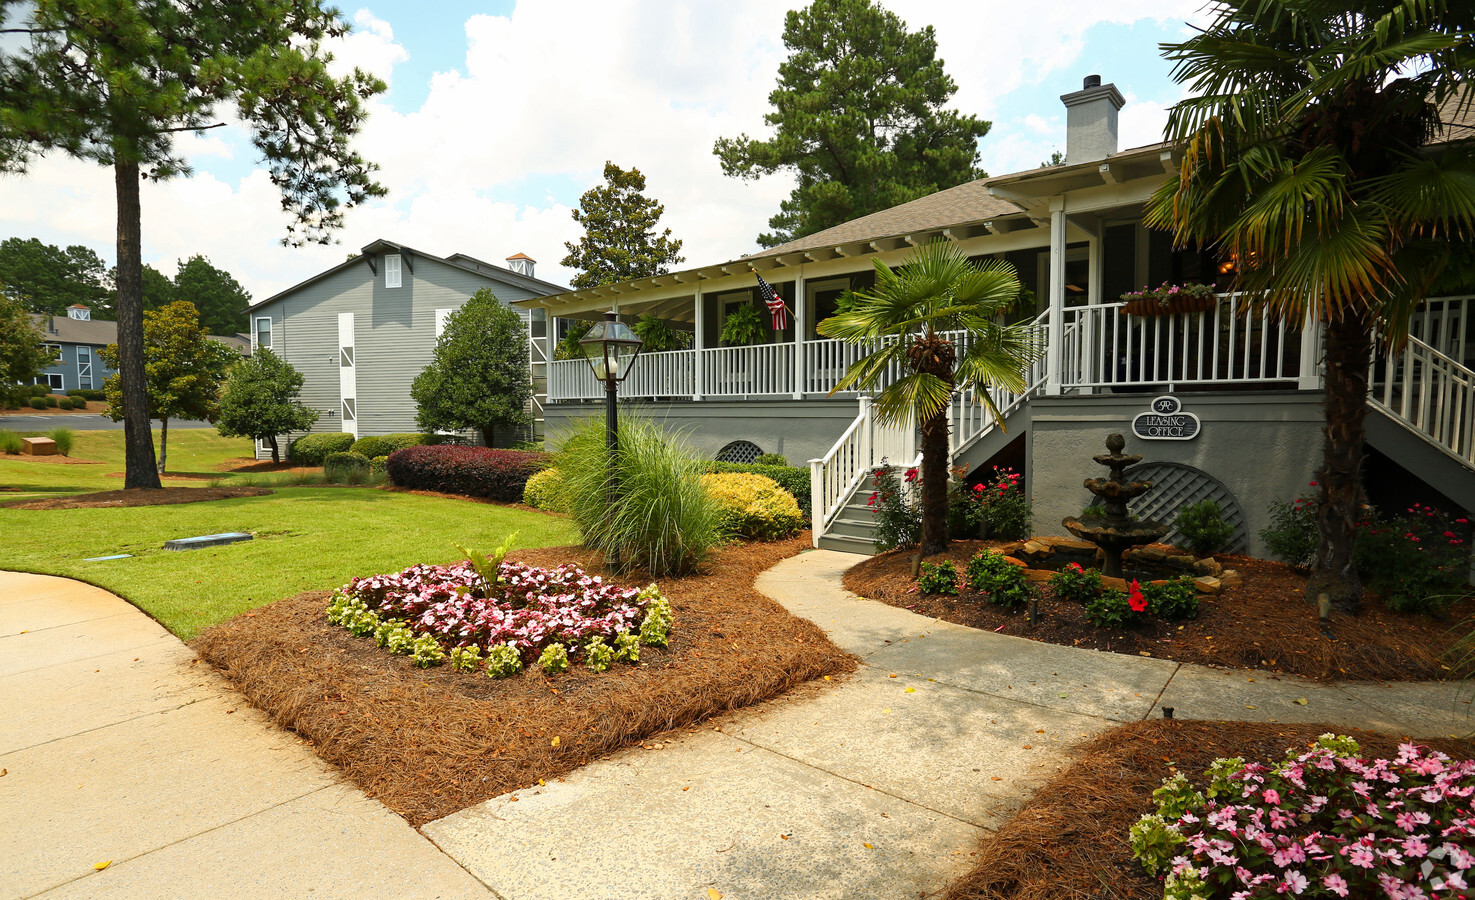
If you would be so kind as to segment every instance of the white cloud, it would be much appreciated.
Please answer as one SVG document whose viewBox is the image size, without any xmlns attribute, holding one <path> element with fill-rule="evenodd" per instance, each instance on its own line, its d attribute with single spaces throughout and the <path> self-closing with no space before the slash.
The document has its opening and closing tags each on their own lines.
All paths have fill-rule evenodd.
<svg viewBox="0 0 1475 900">
<path fill-rule="evenodd" d="M 711 148 L 718 137 L 767 133 L 761 121 L 785 51 L 780 38 L 784 14 L 793 0 L 758 0 L 729 4 L 671 4 L 634 0 L 521 0 L 508 16 L 477 15 L 464 22 L 464 40 L 447 35 L 445 57 L 420 108 L 400 112 L 378 97 L 357 148 L 378 164 L 390 197 L 349 213 L 340 246 L 288 249 L 277 245 L 285 226 L 276 193 L 260 169 L 241 175 L 243 159 L 229 160 L 242 135 L 213 132 L 181 142 L 201 170 L 189 178 L 143 189 L 145 260 L 171 272 L 176 260 L 200 251 L 237 276 L 260 299 L 342 260 L 347 252 L 382 236 L 435 254 L 463 252 L 496 262 L 518 251 L 537 258 L 539 276 L 565 284 L 572 273 L 560 267 L 564 243 L 579 236 L 568 203 L 546 184 L 594 185 L 606 160 L 641 169 L 692 265 L 725 260 L 749 251 L 793 183 L 782 175 L 749 182 L 724 177 Z M 953 106 L 992 119 L 1010 92 L 1048 84 L 1057 95 L 1074 86 L 1076 65 L 1094 24 L 1192 18 L 1201 0 L 1063 0 L 1030 4 L 887 0 L 912 28 L 934 24 L 947 69 L 960 86 Z M 56 243 L 87 243 L 112 260 L 114 212 L 109 172 L 66 159 L 45 159 L 24 179 L 0 179 L 0 234 L 34 235 Z M 1063 145 L 1063 111 L 1053 105 L 997 120 L 983 144 L 985 164 L 994 174 L 1032 166 Z M 392 21 L 417 9 L 380 4 L 354 13 L 355 32 L 332 46 L 338 71 L 357 65 L 389 81 L 409 55 L 395 37 Z M 1134 101 L 1122 112 L 1123 147 L 1157 127 L 1162 106 Z"/>
</svg>

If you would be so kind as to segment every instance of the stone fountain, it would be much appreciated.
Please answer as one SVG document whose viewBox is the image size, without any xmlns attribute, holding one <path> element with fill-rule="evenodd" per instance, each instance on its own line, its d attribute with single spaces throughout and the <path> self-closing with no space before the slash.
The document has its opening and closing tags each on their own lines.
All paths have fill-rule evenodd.
<svg viewBox="0 0 1475 900">
<path fill-rule="evenodd" d="M 1123 578 L 1122 555 L 1127 549 L 1157 541 L 1167 533 L 1169 526 L 1155 521 L 1134 521 L 1127 512 L 1127 503 L 1153 487 L 1151 481 L 1128 481 L 1124 473 L 1126 467 L 1141 461 L 1142 455 L 1124 455 L 1125 441 L 1121 434 L 1113 433 L 1105 440 L 1109 454 L 1093 456 L 1094 461 L 1110 469 L 1110 478 L 1088 478 L 1084 484 L 1090 492 L 1104 501 L 1106 512 L 1105 516 L 1067 517 L 1061 523 L 1076 536 L 1099 546 L 1105 553 L 1102 574 L 1109 577 Z"/>
</svg>

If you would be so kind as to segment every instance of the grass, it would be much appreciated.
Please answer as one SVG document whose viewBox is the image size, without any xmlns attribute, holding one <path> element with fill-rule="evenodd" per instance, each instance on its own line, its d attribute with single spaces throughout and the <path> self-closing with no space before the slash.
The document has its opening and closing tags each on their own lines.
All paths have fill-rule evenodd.
<svg viewBox="0 0 1475 900">
<path fill-rule="evenodd" d="M 305 591 L 336 587 L 353 576 L 395 571 L 417 562 L 442 563 L 461 558 L 453 543 L 480 548 L 494 545 L 516 530 L 518 548 L 570 544 L 578 537 L 567 520 L 545 514 L 486 504 L 353 487 L 275 487 L 274 495 L 190 504 L 109 509 L 22 510 L 0 509 L 0 533 L 7 535 L 0 553 L 0 568 L 77 578 L 120 594 L 187 641 L 202 629 L 253 608 Z M 121 432 L 78 432 L 76 457 L 104 462 L 98 466 L 29 463 L 0 459 L 0 485 L 21 489 L 0 495 L 7 499 L 121 489 L 123 479 L 106 476 L 122 470 Z M 213 472 L 224 486 L 266 479 L 214 472 L 215 464 L 249 453 L 249 443 L 202 430 L 171 434 L 170 458 L 184 471 Z M 162 551 L 164 540 L 225 531 L 257 532 L 254 541 L 184 552 Z M 135 558 L 87 563 L 84 557 L 129 553 Z M 180 479 L 175 485 L 205 486 L 204 479 Z"/>
</svg>

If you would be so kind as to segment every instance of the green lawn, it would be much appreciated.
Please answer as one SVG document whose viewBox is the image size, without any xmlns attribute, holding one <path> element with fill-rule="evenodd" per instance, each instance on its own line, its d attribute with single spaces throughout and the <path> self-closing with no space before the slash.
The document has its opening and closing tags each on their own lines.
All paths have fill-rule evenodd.
<svg viewBox="0 0 1475 900">
<path fill-rule="evenodd" d="M 541 513 L 472 502 L 418 496 L 367 488 L 329 487 L 280 487 L 270 496 L 178 505 L 111 509 L 31 510 L 0 509 L 0 568 L 76 577 L 115 592 L 141 607 L 186 641 L 201 629 L 249 609 L 307 590 L 332 588 L 355 576 L 397 570 L 418 562 L 443 563 L 461 558 L 453 543 L 488 550 L 514 530 L 519 548 L 577 543 L 577 533 L 565 519 Z M 121 478 L 106 478 L 106 472 L 122 471 L 121 432 L 80 432 L 74 457 L 105 460 L 103 466 L 51 465 L 0 459 L 0 486 L 21 486 L 27 494 L 0 493 L 2 498 L 122 488 Z M 171 435 L 171 461 L 178 451 L 181 470 L 212 471 L 215 463 L 250 450 L 246 442 L 224 440 L 210 430 Z M 228 531 L 255 532 L 254 541 L 183 552 L 161 550 L 165 540 Z M 129 553 L 135 558 L 87 563 L 84 557 Z"/>
<path fill-rule="evenodd" d="M 77 431 L 75 444 L 70 455 L 73 459 L 93 461 L 91 465 L 68 465 L 30 461 L 23 457 L 0 454 L 0 487 L 5 489 L 0 498 L 7 499 L 122 489 L 124 464 L 123 431 Z M 165 482 L 171 486 L 204 485 L 206 480 L 196 478 L 169 480 L 169 475 L 202 473 L 219 477 L 228 484 L 230 476 L 217 470 L 217 466 L 229 459 L 252 456 L 250 440 L 222 437 L 213 429 L 171 430 L 169 442 Z M 155 428 L 155 449 L 159 444 L 159 431 Z M 0 417 L 0 429 L 5 429 L 5 417 Z M 18 432 L 25 436 L 42 432 Z"/>
</svg>

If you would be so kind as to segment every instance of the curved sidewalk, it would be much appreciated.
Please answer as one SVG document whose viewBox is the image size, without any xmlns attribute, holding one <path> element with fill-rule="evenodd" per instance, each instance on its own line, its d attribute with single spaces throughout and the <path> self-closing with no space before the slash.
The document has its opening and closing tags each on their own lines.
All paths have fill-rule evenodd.
<svg viewBox="0 0 1475 900">
<path fill-rule="evenodd" d="M 270 722 L 169 632 L 130 604 L 106 591 L 68 579 L 0 571 L 0 900 L 23 898 L 276 898 L 491 898 L 492 894 L 399 817 L 344 782 L 299 739 Z"/>
</svg>

